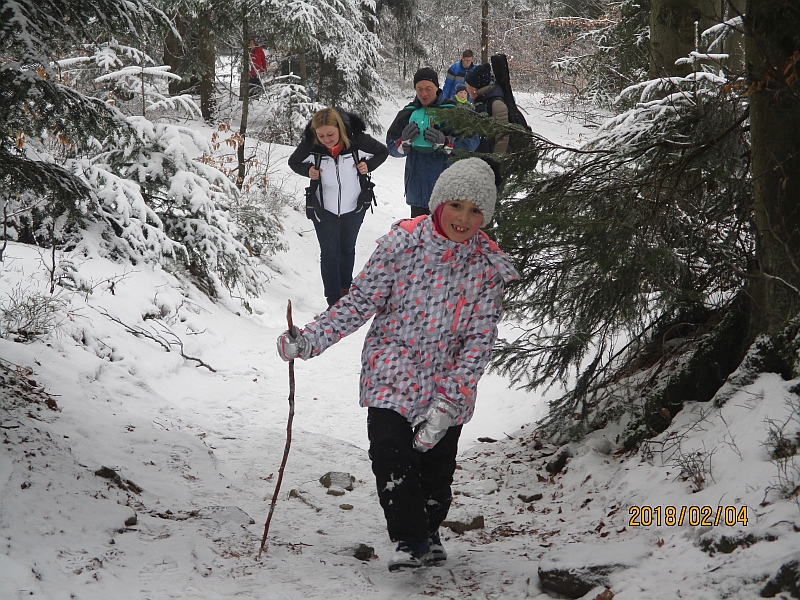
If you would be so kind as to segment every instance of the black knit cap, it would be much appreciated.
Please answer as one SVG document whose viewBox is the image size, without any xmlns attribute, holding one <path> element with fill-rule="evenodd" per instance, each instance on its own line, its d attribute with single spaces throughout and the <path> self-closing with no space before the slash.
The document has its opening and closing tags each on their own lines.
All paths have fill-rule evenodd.
<svg viewBox="0 0 800 600">
<path fill-rule="evenodd" d="M 439 83 L 438 74 L 432 68 L 428 67 L 421 67 L 415 74 L 413 79 L 414 87 L 420 81 L 429 81 L 435 84 L 438 89 Z"/>
<path fill-rule="evenodd" d="M 479 65 L 465 76 L 465 82 L 476 89 L 480 89 L 491 84 L 491 66 L 487 63 Z"/>
</svg>

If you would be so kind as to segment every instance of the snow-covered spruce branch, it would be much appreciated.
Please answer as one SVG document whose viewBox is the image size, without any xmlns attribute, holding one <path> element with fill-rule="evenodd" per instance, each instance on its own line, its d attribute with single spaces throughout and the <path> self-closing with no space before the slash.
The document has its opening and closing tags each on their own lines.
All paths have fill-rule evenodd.
<svg viewBox="0 0 800 600">
<path fill-rule="evenodd" d="M 137 337 L 148 339 L 158 344 L 168 352 L 172 352 L 174 346 L 177 346 L 179 355 L 186 360 L 197 362 L 199 367 L 203 367 L 212 372 L 216 372 L 216 370 L 201 359 L 187 355 L 184 351 L 184 345 L 182 340 L 164 324 L 154 319 L 163 329 L 163 334 L 153 330 L 147 330 L 141 327 L 128 325 L 120 319 L 109 314 L 103 307 L 95 308 L 104 316 L 123 327 L 129 333 Z M 169 339 L 165 338 L 164 333 Z"/>
</svg>

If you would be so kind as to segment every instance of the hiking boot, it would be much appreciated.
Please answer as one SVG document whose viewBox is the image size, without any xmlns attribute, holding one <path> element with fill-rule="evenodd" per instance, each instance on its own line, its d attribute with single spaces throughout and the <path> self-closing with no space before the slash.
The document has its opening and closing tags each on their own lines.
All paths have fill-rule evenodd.
<svg viewBox="0 0 800 600">
<path fill-rule="evenodd" d="M 424 558 L 424 564 L 436 564 L 445 561 L 447 558 L 447 554 L 442 544 L 438 530 L 429 536 L 428 541 L 428 552 Z"/>
<path fill-rule="evenodd" d="M 428 552 L 428 540 L 417 543 L 402 541 L 398 543 L 395 553 L 388 562 L 388 570 L 392 572 L 409 569 L 415 569 L 423 566 L 423 559 Z"/>
</svg>

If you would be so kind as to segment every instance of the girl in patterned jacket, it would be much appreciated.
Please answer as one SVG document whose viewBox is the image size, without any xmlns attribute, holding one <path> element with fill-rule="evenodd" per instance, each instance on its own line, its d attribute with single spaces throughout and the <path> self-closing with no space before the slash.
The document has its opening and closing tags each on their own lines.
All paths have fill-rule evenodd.
<svg viewBox="0 0 800 600">
<path fill-rule="evenodd" d="M 505 284 L 517 278 L 516 271 L 494 242 L 479 228 L 490 222 L 496 202 L 496 175 L 492 167 L 479 157 L 459 160 L 441 174 L 433 190 L 429 206 L 432 214 L 399 221 L 378 242 L 378 246 L 346 295 L 313 322 L 280 335 L 277 342 L 279 355 L 285 360 L 313 358 L 375 317 L 366 337 L 361 357 L 360 404 L 368 408 L 369 454 L 390 538 L 399 544 L 388 565 L 390 571 L 436 563 L 447 559 L 437 530 L 447 514 L 451 501 L 451 485 L 456 464 L 457 444 L 462 427 L 473 416 L 478 382 L 489 360 L 502 314 L 502 297 Z"/>
</svg>

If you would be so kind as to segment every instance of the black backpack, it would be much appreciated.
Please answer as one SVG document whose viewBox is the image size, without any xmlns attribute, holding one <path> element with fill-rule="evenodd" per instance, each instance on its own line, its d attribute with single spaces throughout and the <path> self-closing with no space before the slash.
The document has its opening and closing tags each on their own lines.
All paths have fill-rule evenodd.
<svg viewBox="0 0 800 600">
<path fill-rule="evenodd" d="M 311 180 L 309 186 L 305 188 L 306 202 L 306 214 L 307 218 L 321 223 L 321 217 L 323 209 L 321 198 L 317 198 L 317 191 L 319 188 L 319 196 L 323 195 L 319 179 L 315 180 Z M 320 169 L 322 157 L 320 153 L 314 153 L 314 168 L 318 170 Z"/>
<path fill-rule="evenodd" d="M 508 119 L 510 123 L 516 124 L 520 125 L 529 131 L 532 131 L 523 114 L 517 106 L 513 94 L 510 82 L 510 78 L 507 58 L 505 54 L 494 54 L 490 59 L 492 69 L 494 76 L 494 82 L 502 89 L 505 103 L 508 109 Z M 509 142 L 509 149 L 517 149 L 524 144 L 524 138 L 520 139 L 522 136 L 511 135 Z"/>
</svg>

